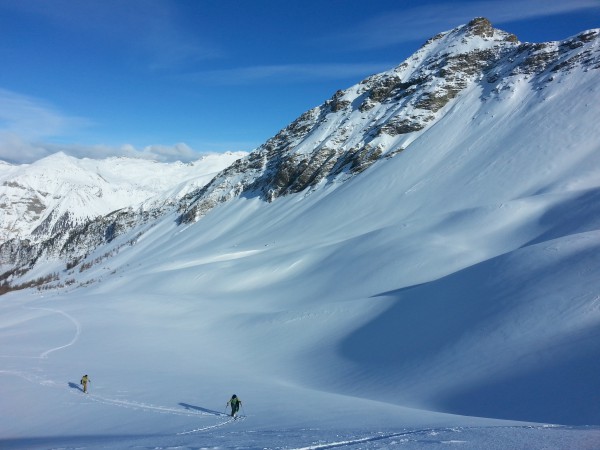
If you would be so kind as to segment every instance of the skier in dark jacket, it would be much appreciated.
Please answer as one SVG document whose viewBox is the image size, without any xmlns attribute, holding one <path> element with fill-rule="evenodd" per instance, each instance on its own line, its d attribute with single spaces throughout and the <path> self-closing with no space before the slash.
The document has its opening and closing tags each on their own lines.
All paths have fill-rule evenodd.
<svg viewBox="0 0 600 450">
<path fill-rule="evenodd" d="M 226 407 L 230 405 L 231 405 L 231 417 L 235 417 L 239 409 L 242 404 L 241 400 L 234 394 L 228 402 L 227 401 Z"/>
</svg>

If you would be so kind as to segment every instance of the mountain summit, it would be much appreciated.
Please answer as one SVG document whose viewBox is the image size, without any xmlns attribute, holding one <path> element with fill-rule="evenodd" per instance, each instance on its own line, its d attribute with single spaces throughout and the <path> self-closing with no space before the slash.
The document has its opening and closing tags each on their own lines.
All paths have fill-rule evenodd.
<svg viewBox="0 0 600 450">
<path fill-rule="evenodd" d="M 237 195 L 256 196 L 271 201 L 280 196 L 312 189 L 320 184 L 344 179 L 361 172 L 380 159 L 393 157 L 406 149 L 430 127 L 444 126 L 444 117 L 458 101 L 457 97 L 475 89 L 481 91 L 481 101 L 507 99 L 504 91 L 513 89 L 518 83 L 525 82 L 535 89 L 542 89 L 549 84 L 559 84 L 561 78 L 577 69 L 582 70 L 596 69 L 599 63 L 598 30 L 592 30 L 560 43 L 523 44 L 513 35 L 494 28 L 486 18 L 477 18 L 467 24 L 436 36 L 429 40 L 413 55 L 394 69 L 368 78 L 356 85 L 338 92 L 322 105 L 306 112 L 247 157 L 239 161 L 190 198 L 190 205 L 182 216 L 183 223 L 196 220 L 217 203 Z"/>
</svg>

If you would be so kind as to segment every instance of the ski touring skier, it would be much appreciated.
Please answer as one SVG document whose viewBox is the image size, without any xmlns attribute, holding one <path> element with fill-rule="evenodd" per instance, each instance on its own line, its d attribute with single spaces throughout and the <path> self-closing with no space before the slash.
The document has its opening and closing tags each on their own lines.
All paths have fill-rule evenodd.
<svg viewBox="0 0 600 450">
<path fill-rule="evenodd" d="M 235 418 L 237 413 L 239 409 L 242 404 L 241 400 L 234 394 L 228 402 L 227 401 L 226 407 L 227 409 L 227 406 L 231 405 L 231 417 Z"/>
<path fill-rule="evenodd" d="M 80 383 L 83 387 L 83 392 L 86 393 L 87 393 L 87 387 L 88 383 L 91 383 L 91 381 L 88 376 L 87 374 L 81 378 Z"/>
</svg>

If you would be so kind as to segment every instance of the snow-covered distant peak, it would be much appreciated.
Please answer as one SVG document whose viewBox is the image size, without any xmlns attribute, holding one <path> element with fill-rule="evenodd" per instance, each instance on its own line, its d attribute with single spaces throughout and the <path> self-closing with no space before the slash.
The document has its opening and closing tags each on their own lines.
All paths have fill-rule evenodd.
<svg viewBox="0 0 600 450">
<path fill-rule="evenodd" d="M 80 159 L 58 152 L 30 164 L 17 165 L 3 164 L 0 168 L 0 203 L 3 207 L 0 213 L 0 241 L 16 238 L 37 240 L 48 237 L 57 231 L 57 227 L 69 227 L 122 208 L 133 207 L 151 199 L 164 202 L 174 195 L 173 202 L 182 195 L 207 183 L 214 175 L 247 153 L 241 152 L 201 155 L 194 163 L 165 163 L 135 158 L 115 157 L 99 160 L 87 158 Z"/>
<path fill-rule="evenodd" d="M 0 161 L 0 182 L 16 182 L 25 187 L 50 191 L 52 186 L 63 185 L 67 182 L 82 185 L 88 183 L 95 184 L 131 184 L 143 189 L 158 193 L 188 179 L 220 171 L 237 159 L 248 154 L 244 152 L 231 152 L 200 155 L 197 161 L 186 163 L 179 162 L 167 163 L 144 159 L 127 157 L 110 157 L 105 159 L 77 158 L 68 155 L 63 152 L 58 152 L 29 164 L 15 165 Z"/>
</svg>

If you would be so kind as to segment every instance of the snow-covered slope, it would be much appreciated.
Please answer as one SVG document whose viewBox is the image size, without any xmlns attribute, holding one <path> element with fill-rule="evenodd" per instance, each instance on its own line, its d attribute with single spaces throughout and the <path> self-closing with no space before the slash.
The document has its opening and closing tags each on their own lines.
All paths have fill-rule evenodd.
<svg viewBox="0 0 600 450">
<path fill-rule="evenodd" d="M 600 193 L 600 74 L 598 29 L 559 43 L 523 44 L 498 31 L 500 52 L 437 111 L 424 128 L 403 134 L 379 136 L 392 144 L 380 156 L 344 166 L 341 160 L 296 185 L 290 171 L 295 150 L 343 112 L 330 110 L 316 122 L 298 122 L 252 154 L 227 168 L 201 189 L 183 197 L 180 209 L 126 228 L 68 269 L 49 257 L 30 270 L 28 278 L 57 270 L 62 288 L 11 292 L 0 301 L 0 386 L 0 445 L 9 448 L 277 448 L 281 449 L 372 448 L 420 449 L 451 445 L 466 449 L 597 449 L 600 436 L 598 400 L 600 364 Z M 450 58 L 452 45 L 474 48 L 466 35 L 479 21 L 435 38 L 421 50 Z M 225 403 L 234 392 L 243 400 L 242 421 L 224 417 Z M 83 395 L 77 384 L 84 372 L 92 377 L 91 394 Z M 305 137 L 285 147 L 283 136 Z M 385 98 L 391 103 L 408 86 Z"/>
<path fill-rule="evenodd" d="M 507 134 L 512 132 L 511 128 L 496 122 L 486 106 L 496 105 L 506 114 L 518 115 L 526 108 L 535 108 L 561 114 L 559 105 L 552 101 L 555 92 L 567 90 L 567 103 L 575 102 L 568 84 L 576 82 L 587 73 L 593 79 L 600 62 L 597 30 L 586 32 L 565 41 L 540 44 L 519 43 L 515 36 L 496 29 L 485 19 L 480 18 L 429 40 L 411 57 L 394 69 L 368 78 L 359 84 L 338 92 L 324 104 L 307 112 L 255 151 L 229 168 L 190 198 L 189 208 L 182 216 L 183 221 L 194 221 L 220 202 L 239 195 L 249 197 L 258 196 L 270 202 L 279 196 L 309 190 L 334 181 L 342 181 L 365 170 L 378 160 L 394 157 L 407 150 L 423 135 L 426 140 L 430 130 L 441 127 L 450 127 L 448 113 L 464 107 L 462 98 L 474 91 L 476 108 L 463 114 L 473 113 L 459 129 L 464 133 L 478 133 L 482 138 L 493 129 L 500 129 Z M 591 100 L 578 113 L 593 117 L 598 110 Z M 564 119 L 563 128 L 572 120 L 578 121 L 578 116 Z M 461 137 L 452 135 L 454 142 Z M 519 126 L 528 126 L 523 120 Z"/>
<path fill-rule="evenodd" d="M 132 207 L 157 196 L 174 200 L 191 190 L 203 186 L 217 173 L 246 153 L 209 154 L 190 164 L 176 163 L 170 164 L 131 158 L 110 158 L 103 160 L 77 159 L 59 152 L 29 165 L 11 165 L 2 161 L 0 165 L 0 242 L 16 238 L 40 241 L 79 224 L 122 208 Z"/>
</svg>

